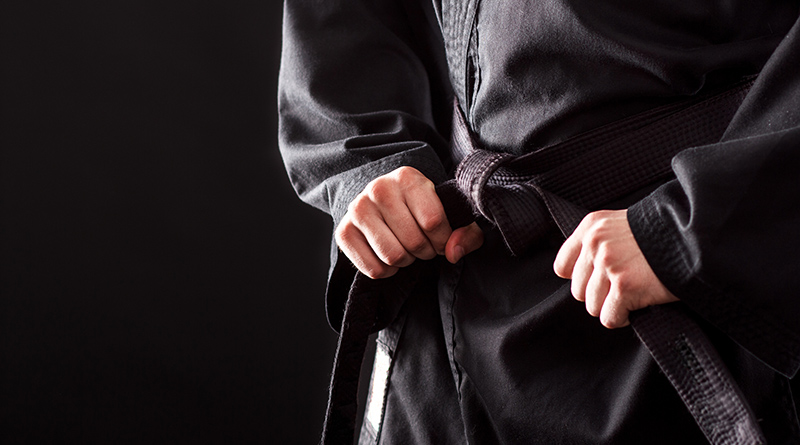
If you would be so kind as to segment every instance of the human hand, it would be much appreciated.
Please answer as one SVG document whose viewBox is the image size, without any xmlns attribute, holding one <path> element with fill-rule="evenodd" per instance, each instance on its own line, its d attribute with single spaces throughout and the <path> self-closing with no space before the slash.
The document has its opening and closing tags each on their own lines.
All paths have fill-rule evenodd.
<svg viewBox="0 0 800 445">
<path fill-rule="evenodd" d="M 584 218 L 575 231 L 564 243 L 558 253 L 554 265 L 555 274 L 563 278 L 572 278 L 571 291 L 576 300 L 585 302 L 587 311 L 593 316 L 599 317 L 602 324 L 609 329 L 629 325 L 628 315 L 632 311 L 653 305 L 679 301 L 658 279 L 647 262 L 634 238 L 627 220 L 627 210 L 592 212 Z"/>
<path fill-rule="evenodd" d="M 361 272 L 373 279 L 391 277 L 401 268 L 412 264 L 417 258 L 427 260 L 439 255 L 445 255 L 449 262 L 454 263 L 483 244 L 483 233 L 475 223 L 452 231 L 441 203 L 435 191 L 434 184 L 413 167 L 400 167 L 392 172 L 375 179 L 354 199 L 335 231 L 335 240 L 342 251 Z"/>
</svg>

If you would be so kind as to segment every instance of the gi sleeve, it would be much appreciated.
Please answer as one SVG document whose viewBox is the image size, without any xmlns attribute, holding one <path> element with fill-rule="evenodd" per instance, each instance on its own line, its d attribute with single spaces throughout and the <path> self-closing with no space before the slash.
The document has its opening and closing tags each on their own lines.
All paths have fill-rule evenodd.
<svg viewBox="0 0 800 445">
<path fill-rule="evenodd" d="M 449 131 L 451 96 L 440 35 L 433 10 L 411 1 L 384 0 L 287 0 L 284 7 L 282 60 L 279 77 L 279 145 L 291 183 L 302 200 L 332 215 L 335 228 L 346 212 L 349 204 L 370 181 L 401 166 L 413 166 L 437 184 L 446 179 L 447 142 L 444 137 Z M 331 267 L 327 295 L 328 321 L 334 328 L 338 329 L 346 296 L 356 270 L 332 243 Z"/>
<path fill-rule="evenodd" d="M 673 169 L 677 177 L 628 210 L 628 218 L 636 239 L 650 265 L 665 286 L 695 311 L 772 368 L 788 377 L 794 376 L 800 366 L 800 75 L 800 25 L 798 21 L 765 66 L 720 143 L 686 150 L 673 159 Z"/>
</svg>

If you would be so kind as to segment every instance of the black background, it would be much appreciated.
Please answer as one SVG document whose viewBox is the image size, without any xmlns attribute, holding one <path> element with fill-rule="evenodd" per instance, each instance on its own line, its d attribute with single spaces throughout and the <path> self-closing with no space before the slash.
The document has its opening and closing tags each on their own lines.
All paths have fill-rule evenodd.
<svg viewBox="0 0 800 445">
<path fill-rule="evenodd" d="M 288 183 L 276 145 L 276 91 L 280 46 L 280 1 L 40 1 L 4 1 L 0 11 L 0 93 L 0 210 L 0 442 L 313 443 L 319 440 L 335 337 L 325 321 L 323 303 L 330 228 L 329 217 L 297 200 Z"/>
</svg>

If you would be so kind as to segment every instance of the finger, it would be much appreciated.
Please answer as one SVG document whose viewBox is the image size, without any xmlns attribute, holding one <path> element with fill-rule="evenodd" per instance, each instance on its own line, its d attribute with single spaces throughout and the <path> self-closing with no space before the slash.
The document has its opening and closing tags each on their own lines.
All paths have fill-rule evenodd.
<svg viewBox="0 0 800 445">
<path fill-rule="evenodd" d="M 417 222 L 409 210 L 405 205 L 398 205 L 387 207 L 381 210 L 382 215 L 388 227 L 398 240 L 405 250 L 415 257 L 427 260 L 435 257 L 437 253 L 430 241 L 419 226 Z"/>
<path fill-rule="evenodd" d="M 569 279 L 574 274 L 573 269 L 582 249 L 584 235 L 594 221 L 591 213 L 583 219 L 575 230 L 566 240 L 560 249 L 554 262 L 554 271 L 560 277 Z"/>
<path fill-rule="evenodd" d="M 459 228 L 453 231 L 446 244 L 445 253 L 447 260 L 454 264 L 466 255 L 472 252 L 482 246 L 484 239 L 483 232 L 477 224 L 473 222 L 472 224 Z"/>
<path fill-rule="evenodd" d="M 436 252 L 427 237 L 423 232 L 407 205 L 405 194 L 411 193 L 417 189 L 433 189 L 433 184 L 415 169 L 408 167 L 401 167 L 390 174 L 379 178 L 371 182 L 365 189 L 364 194 L 372 207 L 377 209 L 386 225 L 405 250 L 416 258 L 430 259 L 436 256 Z M 432 197 L 427 198 L 438 200 L 434 192 Z M 408 258 L 403 262 L 408 264 Z"/>
<path fill-rule="evenodd" d="M 398 268 L 387 265 L 376 256 L 368 242 L 361 232 L 352 224 L 348 221 L 343 221 L 343 225 L 337 230 L 336 237 L 337 244 L 342 251 L 359 271 L 373 279 L 386 278 L 393 275 L 397 272 Z"/>
<path fill-rule="evenodd" d="M 405 267 L 414 262 L 415 257 L 406 251 L 395 235 L 387 225 L 378 209 L 367 199 L 357 199 L 350 213 L 352 222 L 363 235 L 372 250 L 382 262 L 389 266 L 396 267 Z"/>
<path fill-rule="evenodd" d="M 594 268 L 592 273 L 587 283 L 585 291 L 585 300 L 587 312 L 591 315 L 595 317 L 599 316 L 605 300 L 609 292 L 610 286 L 610 282 L 607 276 L 603 270 L 599 268 Z"/>
<path fill-rule="evenodd" d="M 585 294 L 586 286 L 591 276 L 594 269 L 592 262 L 588 257 L 585 250 L 582 250 L 574 264 L 572 272 L 571 291 L 575 299 L 579 301 L 585 301 Z"/>
<path fill-rule="evenodd" d="M 576 230 L 564 243 L 559 250 L 554 263 L 554 271 L 559 277 L 568 279 L 572 277 L 575 264 L 580 254 L 582 246 L 581 239 Z"/>
<path fill-rule="evenodd" d="M 429 186 L 417 187 L 410 189 L 405 197 L 406 204 L 418 225 L 430 242 L 436 253 L 441 255 L 445 254 L 445 248 L 452 231 L 446 216 L 444 209 L 432 183 L 429 183 Z"/>
<path fill-rule="evenodd" d="M 629 309 L 624 305 L 623 295 L 616 286 L 612 286 L 611 290 L 606 298 L 600 313 L 600 320 L 602 325 L 610 329 L 622 327 L 629 325 Z"/>
</svg>

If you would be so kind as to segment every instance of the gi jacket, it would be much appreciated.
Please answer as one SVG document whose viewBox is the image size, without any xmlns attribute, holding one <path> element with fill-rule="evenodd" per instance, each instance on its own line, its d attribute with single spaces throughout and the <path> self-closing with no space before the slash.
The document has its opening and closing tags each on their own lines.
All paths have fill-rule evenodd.
<svg viewBox="0 0 800 445">
<path fill-rule="evenodd" d="M 692 312 L 714 340 L 760 421 L 770 443 L 798 443 L 800 434 L 790 386 L 800 364 L 800 110 L 800 32 L 797 1 L 735 2 L 707 1 L 683 3 L 562 0 L 539 2 L 501 1 L 294 1 L 285 3 L 283 62 L 280 77 L 280 143 L 289 176 L 301 199 L 331 214 L 337 225 L 351 200 L 372 180 L 403 165 L 413 166 L 437 183 L 450 177 L 455 163 L 448 146 L 453 95 L 457 99 L 475 138 L 484 149 L 515 154 L 529 153 L 648 110 L 701 95 L 754 75 L 759 77 L 719 143 L 687 148 L 672 160 L 675 178 L 613 204 L 627 208 L 633 234 L 657 276 Z M 394 343 L 391 353 L 417 355 L 417 368 L 395 361 L 383 412 L 386 431 L 380 442 L 640 443 L 685 443 L 703 439 L 646 353 L 627 330 L 608 331 L 574 305 L 563 282 L 552 275 L 551 263 L 560 242 L 557 233 L 518 257 L 511 257 L 492 228 L 486 225 L 487 243 L 457 266 L 444 266 L 426 290 L 438 304 L 409 302 L 396 336 L 419 345 L 412 353 Z M 327 307 L 331 325 L 338 328 L 353 269 L 333 246 Z M 437 389 L 435 398 L 411 387 L 427 382 Z M 439 416 L 425 405 L 439 399 Z"/>
</svg>

